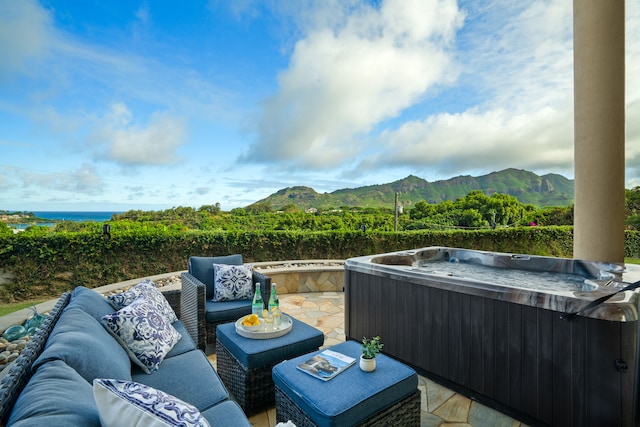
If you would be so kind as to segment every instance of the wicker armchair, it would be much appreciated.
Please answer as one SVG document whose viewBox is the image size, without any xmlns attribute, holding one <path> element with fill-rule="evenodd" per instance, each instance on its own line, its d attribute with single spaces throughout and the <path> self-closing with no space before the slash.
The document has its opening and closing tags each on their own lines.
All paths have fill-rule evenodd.
<svg viewBox="0 0 640 427">
<path fill-rule="evenodd" d="M 213 302 L 213 264 L 243 265 L 243 259 L 241 254 L 216 257 L 189 257 L 188 272 L 181 274 L 182 287 L 180 307 L 181 320 L 197 346 L 204 351 L 208 344 L 216 344 L 216 325 L 232 322 L 243 316 L 251 313 L 251 301 Z M 266 309 L 271 288 L 271 278 L 257 271 L 253 271 L 253 283 L 260 283 L 265 308 Z"/>
</svg>

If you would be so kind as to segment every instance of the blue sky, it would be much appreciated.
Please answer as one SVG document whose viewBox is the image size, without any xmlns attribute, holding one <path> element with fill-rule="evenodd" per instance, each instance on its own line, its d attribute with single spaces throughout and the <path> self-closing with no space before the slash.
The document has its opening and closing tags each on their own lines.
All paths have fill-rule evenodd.
<svg viewBox="0 0 640 427">
<path fill-rule="evenodd" d="M 246 206 L 286 187 L 302 185 L 324 192 L 395 181 L 412 174 L 431 181 L 462 175 L 480 175 L 512 167 L 540 173 L 559 173 L 573 179 L 573 98 L 572 1 L 562 0 L 529 1 L 503 0 L 384 0 L 372 1 L 248 0 L 170 1 L 0 0 L 0 210 L 151 210 L 220 203 L 223 210 Z M 626 187 L 640 186 L 640 81 L 632 76 L 640 75 L 640 1 L 627 0 L 626 37 Z"/>
</svg>

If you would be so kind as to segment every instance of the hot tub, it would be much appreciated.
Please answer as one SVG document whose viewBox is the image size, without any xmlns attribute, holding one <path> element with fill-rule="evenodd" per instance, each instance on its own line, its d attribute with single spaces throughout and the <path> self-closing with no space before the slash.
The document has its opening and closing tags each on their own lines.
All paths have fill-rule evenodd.
<svg viewBox="0 0 640 427">
<path fill-rule="evenodd" d="M 442 247 L 429 247 L 415 250 L 347 259 L 345 266 L 345 325 L 347 338 L 356 340 L 377 335 L 382 337 L 385 352 L 411 365 L 425 375 L 446 386 L 533 425 L 576 426 L 635 426 L 637 382 L 638 292 L 621 292 L 593 309 L 572 317 L 564 316 L 583 309 L 590 301 L 613 292 L 640 279 L 640 268 L 559 258 L 489 252 Z"/>
</svg>

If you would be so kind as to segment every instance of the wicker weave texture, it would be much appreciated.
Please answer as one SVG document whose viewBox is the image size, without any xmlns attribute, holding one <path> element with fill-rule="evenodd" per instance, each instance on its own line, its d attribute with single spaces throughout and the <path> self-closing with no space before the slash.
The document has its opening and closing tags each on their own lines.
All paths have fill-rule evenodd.
<svg viewBox="0 0 640 427">
<path fill-rule="evenodd" d="M 33 363 L 41 353 L 51 332 L 62 312 L 69 302 L 71 296 L 71 292 L 65 292 L 59 299 L 54 307 L 50 312 L 46 319 L 37 330 L 19 356 L 11 367 L 7 368 L 9 371 L 0 384 L 0 426 L 4 426 L 8 418 L 19 395 L 33 374 L 31 367 Z"/>
<path fill-rule="evenodd" d="M 420 409 L 421 393 L 418 388 L 414 393 L 388 407 L 381 410 L 365 420 L 356 426 L 401 426 L 403 427 L 420 426 Z M 286 422 L 290 420 L 298 427 L 315 427 L 318 425 L 310 419 L 281 389 L 275 385 L 276 422 Z"/>
<path fill-rule="evenodd" d="M 163 295 L 168 302 L 171 307 L 174 311 L 179 320 L 181 317 L 181 290 L 173 290 L 167 291 L 162 292 Z"/>
<path fill-rule="evenodd" d="M 217 342 L 216 333 L 217 326 L 223 324 L 235 322 L 238 319 L 229 319 L 224 321 L 216 322 L 211 322 L 206 324 L 206 342 L 207 344 L 211 343 L 215 343 Z"/>
<path fill-rule="evenodd" d="M 246 415 L 251 416 L 260 410 L 274 405 L 274 385 L 271 374 L 273 365 L 253 369 L 249 369 L 243 366 L 227 349 L 220 341 L 216 341 L 217 371 L 223 382 L 236 399 Z"/>
<path fill-rule="evenodd" d="M 204 305 L 206 290 L 205 285 L 189 273 L 181 273 L 182 288 L 181 303 L 181 319 L 190 335 L 193 340 L 201 350 L 205 350 L 206 344 L 205 303 Z"/>
<path fill-rule="evenodd" d="M 217 360 L 216 369 L 224 384 L 234 396 L 244 411 L 246 415 L 250 416 L 262 409 L 273 406 L 275 402 L 274 385 L 272 378 L 272 370 L 275 365 L 283 360 L 277 360 L 266 366 L 255 368 L 248 368 L 242 365 L 238 359 L 225 347 L 223 343 L 218 340 L 216 342 L 216 354 Z M 285 355 L 286 359 L 293 358 L 317 350 L 317 349 L 306 349 L 299 352 L 291 352 Z"/>
</svg>

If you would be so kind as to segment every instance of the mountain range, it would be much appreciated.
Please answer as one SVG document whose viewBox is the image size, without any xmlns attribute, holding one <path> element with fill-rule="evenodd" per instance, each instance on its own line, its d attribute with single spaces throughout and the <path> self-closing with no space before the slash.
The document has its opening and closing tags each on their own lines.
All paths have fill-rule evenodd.
<svg viewBox="0 0 640 427">
<path fill-rule="evenodd" d="M 488 196 L 496 193 L 509 194 L 516 197 L 521 203 L 533 205 L 537 207 L 556 206 L 569 206 L 573 203 L 574 181 L 558 174 L 547 174 L 541 176 L 529 171 L 510 168 L 478 177 L 468 176 L 459 176 L 445 180 L 429 182 L 412 174 L 403 179 L 389 183 L 352 188 L 340 189 L 330 193 L 318 193 L 312 188 L 304 186 L 287 187 L 253 204 L 269 204 L 276 210 L 288 205 L 293 205 L 304 210 L 312 208 L 329 209 L 347 206 L 354 207 L 394 207 L 396 193 L 398 193 L 399 204 L 410 209 L 416 202 L 424 200 L 428 203 L 433 204 L 465 197 L 471 190 L 480 190 Z"/>
</svg>

